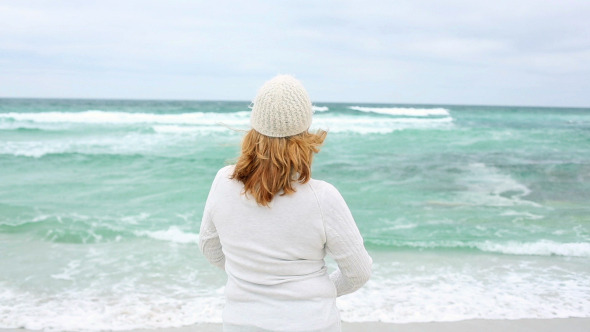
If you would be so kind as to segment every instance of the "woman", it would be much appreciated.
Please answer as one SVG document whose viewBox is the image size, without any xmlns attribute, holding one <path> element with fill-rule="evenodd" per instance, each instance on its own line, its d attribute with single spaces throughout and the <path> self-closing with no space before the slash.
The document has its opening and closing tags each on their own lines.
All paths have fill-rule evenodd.
<svg viewBox="0 0 590 332">
<path fill-rule="evenodd" d="M 313 154 L 317 153 L 327 134 L 325 131 L 308 132 L 312 116 L 312 105 L 306 91 L 299 81 L 289 75 L 280 75 L 265 83 L 254 100 L 251 115 L 251 129 L 243 139 L 241 155 L 235 165 L 222 168 L 214 179 L 205 207 L 199 236 L 200 248 L 206 258 L 214 265 L 226 271 L 228 278 L 225 290 L 226 304 L 223 313 L 224 331 L 340 331 L 340 321 L 335 297 L 356 291 L 370 278 L 372 260 L 363 245 L 363 240 L 344 200 L 336 188 L 326 182 L 311 179 L 311 165 Z M 338 270 L 328 275 L 324 260 L 327 251 L 338 264 Z"/>
</svg>

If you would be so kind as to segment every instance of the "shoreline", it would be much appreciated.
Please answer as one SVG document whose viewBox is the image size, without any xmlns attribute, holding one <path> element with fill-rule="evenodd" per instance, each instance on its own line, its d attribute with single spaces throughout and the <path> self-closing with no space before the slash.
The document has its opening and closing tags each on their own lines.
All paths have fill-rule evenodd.
<svg viewBox="0 0 590 332">
<path fill-rule="evenodd" d="M 586 332 L 590 330 L 590 317 L 583 318 L 561 318 L 539 319 L 517 319 L 513 320 L 505 319 L 476 319 L 447 322 L 396 323 L 370 322 L 343 322 L 342 327 L 342 332 L 383 332 L 387 331 L 406 332 L 447 332 L 494 331 L 527 332 L 525 331 L 547 332 L 551 331 Z M 222 324 L 218 323 L 201 323 L 182 327 L 124 330 L 120 331 L 147 332 L 192 332 L 196 331 L 201 332 L 217 332 L 222 331 Z M 22 328 L 0 328 L 0 332 L 9 332 L 40 331 L 38 330 L 29 330 Z"/>
</svg>

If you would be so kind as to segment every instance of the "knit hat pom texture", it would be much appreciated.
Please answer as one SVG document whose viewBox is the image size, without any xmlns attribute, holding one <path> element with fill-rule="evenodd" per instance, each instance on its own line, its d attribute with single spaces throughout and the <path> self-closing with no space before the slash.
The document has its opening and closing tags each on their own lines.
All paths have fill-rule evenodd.
<svg viewBox="0 0 590 332">
<path fill-rule="evenodd" d="M 264 135 L 272 137 L 286 137 L 295 135 L 304 132 L 310 127 L 312 120 L 312 105 L 309 97 L 301 82 L 289 75 L 279 75 L 268 81 L 261 87 L 253 103 L 251 118 L 251 124 L 252 128 Z"/>
</svg>

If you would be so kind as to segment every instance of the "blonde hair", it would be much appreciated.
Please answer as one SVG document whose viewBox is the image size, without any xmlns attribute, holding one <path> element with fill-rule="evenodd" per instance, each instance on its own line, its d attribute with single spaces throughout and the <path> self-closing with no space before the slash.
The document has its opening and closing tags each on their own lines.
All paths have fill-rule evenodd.
<svg viewBox="0 0 590 332">
<path fill-rule="evenodd" d="M 320 130 L 316 133 L 310 133 L 306 131 L 296 135 L 287 137 L 271 137 L 261 134 L 252 128 L 243 138 L 241 154 L 237 162 L 231 178 L 241 181 L 244 185 L 244 194 L 253 196 L 259 205 L 268 206 L 276 194 L 283 190 L 282 195 L 287 195 L 295 192 L 293 181 L 304 183 L 308 182 L 311 177 L 311 165 L 314 153 L 318 153 L 328 132 Z"/>
</svg>

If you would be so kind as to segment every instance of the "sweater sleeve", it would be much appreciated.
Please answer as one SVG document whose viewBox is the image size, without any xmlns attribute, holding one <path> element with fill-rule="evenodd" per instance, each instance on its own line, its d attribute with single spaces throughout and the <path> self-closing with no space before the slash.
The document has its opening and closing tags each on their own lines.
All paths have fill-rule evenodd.
<svg viewBox="0 0 590 332">
<path fill-rule="evenodd" d="M 199 248 L 209 262 L 214 265 L 223 270 L 225 269 L 225 256 L 223 252 L 220 240 L 215 226 L 213 222 L 213 215 L 212 208 L 214 204 L 214 192 L 222 172 L 220 170 L 214 180 L 206 202 L 201 223 L 199 235 Z"/>
<path fill-rule="evenodd" d="M 329 275 L 335 285 L 337 292 L 337 296 L 345 295 L 353 292 L 357 290 L 367 282 L 371 275 L 372 260 L 364 246 L 362 237 L 346 203 L 341 195 L 335 187 L 328 185 L 327 190 L 320 201 L 324 220 L 326 235 L 326 247 L 327 251 L 334 259 L 338 265 L 338 269 Z"/>
</svg>

